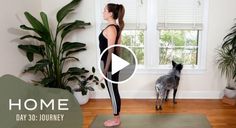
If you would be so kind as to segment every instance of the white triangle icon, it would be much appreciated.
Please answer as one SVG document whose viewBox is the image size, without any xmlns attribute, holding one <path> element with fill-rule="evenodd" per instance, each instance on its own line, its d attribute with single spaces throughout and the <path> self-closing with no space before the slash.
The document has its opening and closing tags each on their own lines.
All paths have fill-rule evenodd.
<svg viewBox="0 0 236 128">
<path fill-rule="evenodd" d="M 129 63 L 123 59 L 112 53 L 112 75 L 124 68 L 130 64 L 131 63 Z"/>
</svg>

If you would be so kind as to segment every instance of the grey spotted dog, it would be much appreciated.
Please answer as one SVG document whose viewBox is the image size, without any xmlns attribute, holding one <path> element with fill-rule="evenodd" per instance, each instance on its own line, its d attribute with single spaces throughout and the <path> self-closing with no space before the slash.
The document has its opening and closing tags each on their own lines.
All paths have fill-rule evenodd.
<svg viewBox="0 0 236 128">
<path fill-rule="evenodd" d="M 183 65 L 181 64 L 177 64 L 176 62 L 172 61 L 172 65 L 173 67 L 171 71 L 166 75 L 164 75 L 158 78 L 155 84 L 156 94 L 156 110 L 162 110 L 162 104 L 163 100 L 167 101 L 169 92 L 172 89 L 174 89 L 173 94 L 173 103 L 176 104 L 175 98 L 176 96 L 177 90 L 179 83 L 181 71 L 183 69 Z M 158 103 L 159 95 L 160 97 L 160 103 Z"/>
</svg>

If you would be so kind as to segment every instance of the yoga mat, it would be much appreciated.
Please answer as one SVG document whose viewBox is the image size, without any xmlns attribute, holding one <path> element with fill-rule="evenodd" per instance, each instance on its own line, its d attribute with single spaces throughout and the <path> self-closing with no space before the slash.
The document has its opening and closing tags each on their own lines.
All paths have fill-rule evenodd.
<svg viewBox="0 0 236 128">
<path fill-rule="evenodd" d="M 112 128 L 211 128 L 211 126 L 205 115 L 197 114 L 136 114 L 138 115 L 131 114 L 122 114 L 121 117 L 121 121 L 122 123 L 118 126 Z M 90 128 L 105 128 L 102 123 L 108 119 L 110 119 L 113 117 L 110 115 L 97 115 L 94 119 L 90 126 Z"/>
</svg>

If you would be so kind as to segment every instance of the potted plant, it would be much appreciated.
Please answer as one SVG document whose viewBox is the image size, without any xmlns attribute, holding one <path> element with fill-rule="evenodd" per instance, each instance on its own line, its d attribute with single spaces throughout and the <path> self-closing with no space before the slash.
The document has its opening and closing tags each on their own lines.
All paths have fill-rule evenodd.
<svg viewBox="0 0 236 128">
<path fill-rule="evenodd" d="M 236 22 L 230 30 L 232 30 L 224 37 L 222 46 L 217 50 L 217 63 L 222 75 L 226 75 L 225 76 L 227 79 L 227 85 L 224 91 L 224 95 L 229 98 L 236 98 Z"/>
<path fill-rule="evenodd" d="M 74 30 L 79 30 L 84 29 L 91 24 L 80 20 L 76 20 L 72 22 L 63 22 L 63 19 L 69 14 L 76 8 L 80 1 L 81 0 L 73 0 L 58 11 L 56 16 L 57 22 L 57 26 L 54 30 L 50 26 L 47 15 L 43 12 L 40 12 L 41 20 L 37 19 L 28 12 L 24 13 L 31 26 L 21 25 L 20 28 L 31 33 L 20 38 L 22 40 L 33 40 L 38 43 L 26 44 L 22 44 L 18 45 L 18 48 L 24 51 L 27 57 L 30 62 L 35 62 L 34 65 L 29 67 L 25 69 L 24 73 L 29 72 L 37 73 L 41 76 L 40 80 L 34 82 L 38 85 L 42 85 L 45 87 L 66 89 L 72 92 L 72 90 L 69 84 L 71 80 L 72 82 L 76 78 L 82 77 L 86 75 L 89 75 L 89 71 L 84 68 L 76 67 L 70 67 L 67 69 L 65 69 L 66 64 L 70 61 L 78 61 L 80 60 L 72 55 L 74 54 L 86 50 L 86 44 L 79 42 L 70 42 L 64 40 L 67 35 Z M 92 75 L 94 79 L 98 77 Z M 37 54 L 37 58 L 33 57 Z M 96 70 L 93 70 L 93 75 Z M 96 83 L 98 81 L 93 81 Z"/>
<path fill-rule="evenodd" d="M 74 93 L 74 94 L 76 98 L 80 104 L 81 105 L 86 104 L 88 102 L 89 98 L 89 93 L 90 91 L 94 91 L 94 88 L 92 87 L 95 83 L 97 85 L 99 84 L 99 80 L 97 76 L 93 75 L 95 74 L 95 69 L 93 66 L 92 71 L 93 74 L 85 76 L 86 75 L 79 76 L 81 77 L 75 77 L 71 78 L 71 80 L 76 81 L 78 86 L 73 89 Z M 103 89 L 104 87 L 105 89 L 105 85 L 102 83 L 100 83 Z"/>
</svg>

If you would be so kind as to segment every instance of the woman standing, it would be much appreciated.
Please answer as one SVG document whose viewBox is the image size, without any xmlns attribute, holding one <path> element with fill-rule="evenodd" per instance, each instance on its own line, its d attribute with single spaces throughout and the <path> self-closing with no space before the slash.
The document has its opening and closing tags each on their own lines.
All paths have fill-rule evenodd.
<svg viewBox="0 0 236 128">
<path fill-rule="evenodd" d="M 124 23 L 123 19 L 125 11 L 123 5 L 110 3 L 105 6 L 103 13 L 103 19 L 107 21 L 108 25 L 105 29 L 103 29 L 99 36 L 99 44 L 101 54 L 107 47 L 117 44 L 120 44 L 121 38 L 121 33 L 124 27 Z M 120 113 L 121 101 L 118 88 L 118 84 L 112 83 L 108 82 L 110 81 L 105 80 L 106 86 L 107 86 L 112 105 L 113 109 L 113 115 L 114 115 L 113 119 L 108 120 L 104 122 L 104 126 L 109 126 L 107 127 L 115 126 L 119 125 L 121 123 L 119 113 Z M 118 81 L 119 77 L 119 72 L 115 73 L 116 74 L 111 75 L 111 57 L 112 53 L 119 55 L 119 49 L 115 48 L 114 49 L 110 49 L 106 52 L 104 54 L 101 59 L 102 60 L 104 64 L 104 68 L 103 73 L 105 76 L 113 81 Z M 118 18 L 118 23 L 116 22 L 117 20 Z"/>
</svg>

